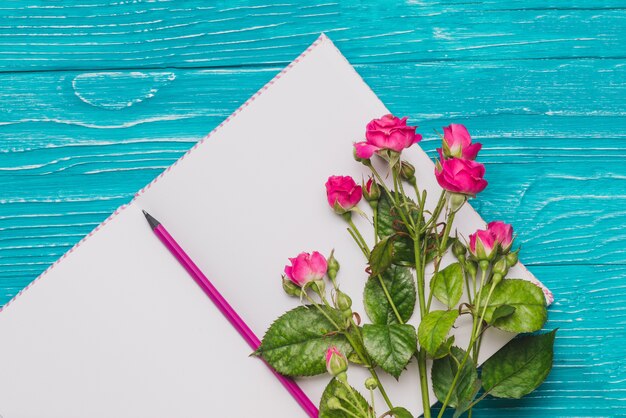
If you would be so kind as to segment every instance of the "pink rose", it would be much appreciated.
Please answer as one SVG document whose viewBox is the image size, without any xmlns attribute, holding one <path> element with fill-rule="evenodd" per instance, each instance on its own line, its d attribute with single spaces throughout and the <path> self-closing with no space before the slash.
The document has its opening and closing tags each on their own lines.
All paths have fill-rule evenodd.
<svg viewBox="0 0 626 418">
<path fill-rule="evenodd" d="M 302 252 L 295 258 L 289 258 L 291 265 L 286 265 L 284 269 L 285 275 L 295 284 L 301 287 L 307 283 L 312 281 L 321 280 L 327 272 L 328 266 L 327 260 L 323 255 L 316 251 L 312 253 Z"/>
<path fill-rule="evenodd" d="M 475 159 L 482 146 L 481 143 L 472 144 L 471 136 L 464 125 L 460 124 L 451 124 L 447 127 L 444 127 L 443 152 L 447 157 L 453 157 L 471 160 Z"/>
<path fill-rule="evenodd" d="M 511 225 L 500 221 L 489 222 L 487 230 L 494 236 L 495 240 L 500 246 L 503 252 L 505 253 L 509 251 L 512 245 L 513 239 L 513 229 Z"/>
<path fill-rule="evenodd" d="M 474 233 L 469 235 L 469 249 L 471 254 L 479 260 L 491 260 L 496 255 L 497 243 L 493 234 L 488 230 L 479 230 Z"/>
<path fill-rule="evenodd" d="M 327 349 L 325 356 L 326 366 L 329 375 L 336 376 L 343 373 L 347 370 L 348 366 L 347 358 L 343 355 L 337 347 L 332 346 Z"/>
<path fill-rule="evenodd" d="M 401 118 L 388 114 L 378 119 L 374 119 L 367 124 L 366 131 L 366 141 L 355 143 L 355 153 L 358 158 L 365 159 L 371 158 L 374 153 L 383 150 L 391 150 L 399 153 L 403 150 L 418 142 L 422 139 L 421 135 L 415 133 L 417 126 L 407 126 L 406 121 L 406 117 Z"/>
<path fill-rule="evenodd" d="M 357 185 L 355 181 L 350 176 L 331 176 L 325 184 L 327 193 L 328 204 L 339 214 L 343 214 L 349 211 L 357 205 L 361 199 L 363 194 L 361 186 Z"/>
<path fill-rule="evenodd" d="M 471 160 L 467 160 L 456 158 L 450 158 L 437 163 L 435 170 L 435 176 L 440 186 L 444 189 L 450 192 L 463 194 L 473 196 L 484 190 L 487 185 L 487 181 L 483 178 L 485 173 L 485 169 L 484 165 Z"/>
</svg>

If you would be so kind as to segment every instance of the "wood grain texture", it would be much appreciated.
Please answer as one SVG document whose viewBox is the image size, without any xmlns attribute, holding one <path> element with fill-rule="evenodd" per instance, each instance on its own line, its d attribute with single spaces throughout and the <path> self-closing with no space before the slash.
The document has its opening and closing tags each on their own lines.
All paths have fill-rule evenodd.
<svg viewBox="0 0 626 418">
<path fill-rule="evenodd" d="M 474 204 L 485 219 L 502 219 L 514 223 L 526 265 L 556 293 L 547 328 L 559 327 L 555 369 L 541 389 L 522 401 L 490 400 L 481 405 L 476 416 L 626 416 L 626 252 L 626 116 L 626 7 L 622 0 L 602 1 L 455 1 L 364 4 L 358 1 L 264 4 L 260 2 L 110 2 L 106 1 L 54 2 L 27 0 L 0 4 L 0 224 L 0 304 L 7 301 L 63 253 L 221 121 L 313 41 L 320 31 L 326 31 L 393 112 L 410 116 L 425 136 L 422 146 L 433 156 L 437 144 L 433 130 L 452 122 L 464 122 L 484 145 L 480 160 L 486 162 L 489 187 Z"/>
<path fill-rule="evenodd" d="M 171 0 L 124 2 L 101 0 L 61 2 L 31 1 L 5 1 L 0 9 L 0 65 L 6 70 L 149 68 L 256 65 L 289 61 L 321 31 L 327 32 L 354 62 L 403 62 L 409 60 L 440 61 L 475 59 L 494 60 L 582 57 L 622 58 L 624 54 L 622 42 L 624 33 L 624 4 L 622 0 L 578 0 L 506 2 L 495 0 L 467 2 L 463 1 L 407 2 L 397 7 L 394 2 L 330 1 L 293 1 L 271 4 L 261 1 L 231 2 L 227 1 L 207 2 L 196 0 L 181 2 Z"/>
</svg>

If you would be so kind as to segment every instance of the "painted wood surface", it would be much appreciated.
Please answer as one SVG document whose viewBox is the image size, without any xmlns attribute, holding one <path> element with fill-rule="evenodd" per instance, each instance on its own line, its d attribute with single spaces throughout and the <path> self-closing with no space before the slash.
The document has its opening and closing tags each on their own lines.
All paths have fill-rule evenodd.
<svg viewBox="0 0 626 418">
<path fill-rule="evenodd" d="M 490 186 L 474 204 L 485 219 L 503 219 L 515 224 L 525 264 L 556 293 L 547 328 L 559 327 L 554 371 L 539 391 L 520 401 L 491 400 L 482 404 L 476 416 L 607 416 L 626 416 L 626 182 L 626 4 L 622 1 L 449 1 L 379 2 L 373 6 L 361 1 L 264 3 L 258 2 L 145 1 L 117 2 L 104 0 L 65 2 L 24 0 L 0 3 L 0 303 L 5 303 L 64 252 L 222 120 L 324 31 L 330 36 L 394 113 L 410 115 L 427 139 L 421 144 L 432 156 L 436 145 L 434 130 L 451 122 L 464 122 L 485 145 L 480 158 L 486 162 Z"/>
</svg>

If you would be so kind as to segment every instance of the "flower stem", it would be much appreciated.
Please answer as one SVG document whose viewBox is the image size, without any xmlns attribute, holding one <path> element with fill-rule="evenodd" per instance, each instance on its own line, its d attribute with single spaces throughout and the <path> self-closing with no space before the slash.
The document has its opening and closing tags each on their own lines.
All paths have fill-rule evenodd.
<svg viewBox="0 0 626 418">
<path fill-rule="evenodd" d="M 367 256 L 369 259 L 369 249 L 367 244 L 360 232 L 354 223 L 351 218 L 348 218 L 348 223 L 352 229 L 356 236 L 356 238 L 362 250 L 366 250 Z"/>
<path fill-rule="evenodd" d="M 420 231 L 419 224 L 421 216 L 418 219 L 418 226 L 415 230 L 413 239 L 414 243 L 414 252 L 416 268 L 418 297 L 419 298 L 420 318 L 423 319 L 427 312 L 427 309 L 425 299 L 425 290 L 424 269 L 422 265 L 421 252 Z M 418 365 L 418 369 L 420 380 L 420 389 L 422 396 L 422 401 L 424 413 L 424 418 L 431 418 L 429 392 L 427 377 L 427 370 L 426 353 L 424 349 L 420 349 L 417 355 Z"/>
<path fill-rule="evenodd" d="M 425 229 L 427 229 L 436 224 L 438 219 L 445 204 L 445 191 L 442 191 L 436 207 L 432 214 L 432 216 L 430 220 L 425 224 Z"/>
<path fill-rule="evenodd" d="M 469 276 L 464 263 L 460 263 L 465 282 L 467 292 L 468 302 L 471 306 L 472 302 L 472 295 L 470 291 Z M 475 282 L 475 277 L 473 279 Z"/>
<path fill-rule="evenodd" d="M 368 249 L 363 247 L 357 236 L 354 231 L 350 228 L 347 228 L 347 230 L 359 248 L 362 252 L 364 254 L 365 258 L 369 260 L 369 254 Z"/>
<path fill-rule="evenodd" d="M 443 236 L 441 244 L 439 250 L 440 255 L 439 257 L 441 258 L 446 249 L 448 240 L 452 225 L 454 221 L 455 216 L 455 212 L 451 211 L 450 211 L 443 234 Z"/>
<path fill-rule="evenodd" d="M 373 212 L 374 232 L 374 240 L 375 244 L 377 244 L 379 240 L 378 233 L 378 211 L 377 206 L 373 206 Z"/>
<path fill-rule="evenodd" d="M 376 380 L 378 387 L 378 389 L 386 403 L 389 408 L 392 409 L 394 408 L 392 403 L 385 390 L 381 382 L 377 373 L 373 367 L 369 368 L 371 376 Z"/>
<path fill-rule="evenodd" d="M 370 251 L 368 247 L 358 229 L 351 219 L 348 221 L 351 228 L 348 229 L 356 243 L 361 249 L 366 258 L 369 260 Z M 402 324 L 404 323 L 400 314 L 391 296 L 383 279 L 381 274 L 378 274 L 377 277 L 385 295 L 398 321 Z"/>
<path fill-rule="evenodd" d="M 399 176 L 399 172 L 393 171 L 394 184 L 395 188 L 400 192 L 400 198 L 402 199 L 402 203 L 403 207 L 407 210 L 407 215 L 410 225 L 406 225 L 408 229 L 412 228 L 417 231 L 415 223 L 411 214 L 411 210 L 409 207 L 406 195 L 403 187 L 402 180 Z M 418 222 L 419 224 L 419 219 Z"/>
<path fill-rule="evenodd" d="M 420 382 L 420 388 L 422 395 L 422 402 L 424 413 L 424 418 L 431 418 L 431 413 L 430 409 L 431 407 L 429 397 L 429 391 L 427 374 L 426 361 L 426 351 L 422 349 L 418 351 L 418 367 Z"/>
<path fill-rule="evenodd" d="M 478 356 L 478 349 L 475 344 L 480 336 L 480 331 L 486 310 L 486 306 L 488 305 L 494 287 L 492 284 L 483 308 L 483 313 L 479 318 L 473 317 L 472 331 L 468 348 L 462 361 L 458 368 L 457 372 L 440 411 L 438 418 L 441 418 L 446 408 L 451 396 L 453 390 L 457 382 L 463 368 L 469 357 L 470 352 L 473 352 L 474 361 L 477 362 Z M 481 285 L 475 300 L 477 304 L 475 310 L 479 313 L 482 302 L 482 293 L 486 278 L 487 268 L 481 268 Z"/>
<path fill-rule="evenodd" d="M 416 197 L 419 201 L 420 197 L 420 192 L 416 181 L 412 181 L 411 183 L 415 192 L 416 196 Z M 419 206 L 423 206 L 424 202 L 423 202 L 419 204 L 421 205 Z"/>
<path fill-rule="evenodd" d="M 463 369 L 463 368 L 469 357 L 470 349 L 468 348 L 458 368 L 457 372 L 454 377 L 454 378 L 442 405 L 442 407 L 437 417 L 437 418 L 441 418 L 446 409 L 451 397 L 453 391 L 457 383 Z"/>
<path fill-rule="evenodd" d="M 495 287 L 495 283 L 496 282 L 492 281 L 491 286 L 484 304 L 482 312 L 480 316 L 480 319 L 478 323 L 478 327 L 476 333 L 475 338 L 477 338 L 481 331 L 482 325 L 486 312 L 487 307 Z"/>
<path fill-rule="evenodd" d="M 418 296 L 420 312 L 420 317 L 422 318 L 426 315 L 425 292 L 425 284 L 423 267 L 421 264 L 421 248 L 420 235 L 416 233 L 413 238 L 414 244 L 414 249 L 415 265 L 417 278 Z"/>
<path fill-rule="evenodd" d="M 398 197 L 398 193 L 392 193 L 387 186 L 380 175 L 370 162 L 368 166 L 377 179 L 381 184 L 383 188 L 389 197 L 395 204 L 395 205 L 399 210 L 399 214 L 405 226 L 407 226 L 407 229 L 410 229 L 410 226 L 404 213 L 404 209 L 400 203 Z M 393 168 L 391 173 L 394 173 Z"/>
</svg>

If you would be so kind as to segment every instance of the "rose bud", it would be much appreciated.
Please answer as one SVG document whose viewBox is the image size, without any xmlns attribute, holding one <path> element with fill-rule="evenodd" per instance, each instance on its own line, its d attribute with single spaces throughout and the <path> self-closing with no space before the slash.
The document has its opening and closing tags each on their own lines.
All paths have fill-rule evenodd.
<svg viewBox="0 0 626 418">
<path fill-rule="evenodd" d="M 369 390 L 373 390 L 377 388 L 378 387 L 378 383 L 376 379 L 372 377 L 370 377 L 365 380 L 365 387 Z"/>
<path fill-rule="evenodd" d="M 299 287 L 302 287 L 308 283 L 322 280 L 327 271 L 328 267 L 327 261 L 323 255 L 316 251 L 312 253 L 302 252 L 295 258 L 289 258 L 291 265 L 285 265 L 284 272 L 286 277 Z"/>
<path fill-rule="evenodd" d="M 348 321 L 352 318 L 353 314 L 351 307 L 352 307 L 352 301 L 350 297 L 346 294 L 338 290 L 337 290 L 334 296 L 334 300 L 333 301 L 335 306 L 341 313 L 343 318 Z"/>
<path fill-rule="evenodd" d="M 352 305 L 352 301 L 350 297 L 346 294 L 342 292 L 338 289 L 334 297 L 335 307 L 341 311 L 350 310 Z"/>
<path fill-rule="evenodd" d="M 337 347 L 332 346 L 327 349 L 325 356 L 327 372 L 333 377 L 337 377 L 347 371 L 348 365 L 347 358 L 341 353 Z"/>
<path fill-rule="evenodd" d="M 485 166 L 474 161 L 455 158 L 442 160 L 436 164 L 435 173 L 436 178 L 440 186 L 449 192 L 473 196 L 484 190 L 487 185 L 487 181 L 483 179 L 485 172 Z"/>
<path fill-rule="evenodd" d="M 451 211 L 455 213 L 467 202 L 468 196 L 464 194 L 459 193 L 447 192 L 448 201 L 448 205 Z"/>
<path fill-rule="evenodd" d="M 284 276 L 282 276 L 282 285 L 283 289 L 287 295 L 291 296 L 295 296 L 299 297 L 302 293 L 302 289 L 297 285 L 290 279 L 289 279 Z"/>
<path fill-rule="evenodd" d="M 493 235 L 487 230 L 477 230 L 474 234 L 470 234 L 469 251 L 478 261 L 490 261 L 496 256 L 497 244 Z"/>
<path fill-rule="evenodd" d="M 457 239 L 458 240 L 455 240 L 452 246 L 452 251 L 455 256 L 459 261 L 463 262 L 465 259 L 466 253 L 467 251 L 465 246 Z"/>
<path fill-rule="evenodd" d="M 330 279 L 334 282 L 336 278 L 338 272 L 340 268 L 340 265 L 334 256 L 334 250 L 332 250 L 329 258 L 327 262 L 328 262 L 328 268 L 327 273 Z"/>
<path fill-rule="evenodd" d="M 460 124 L 450 124 L 449 126 L 443 128 L 444 133 L 444 137 L 442 142 L 443 146 L 443 154 L 447 157 L 461 158 L 468 160 L 474 160 L 482 147 L 481 143 L 472 144 L 471 136 L 464 125 Z"/>
<path fill-rule="evenodd" d="M 411 164 L 406 161 L 402 161 L 401 163 L 400 174 L 403 179 L 413 184 L 416 180 L 415 175 L 415 167 Z"/>
<path fill-rule="evenodd" d="M 489 222 L 487 229 L 493 234 L 501 249 L 503 253 L 508 253 L 511 248 L 513 240 L 513 229 L 511 225 L 500 221 Z"/>
<path fill-rule="evenodd" d="M 507 273 L 509 268 L 507 264 L 506 260 L 504 257 L 500 257 L 494 264 L 492 268 L 492 272 L 496 274 L 501 274 L 499 275 L 505 276 Z"/>
<path fill-rule="evenodd" d="M 382 151 L 387 150 L 399 153 L 422 139 L 421 135 L 415 133 L 417 126 L 407 126 L 406 121 L 406 117 L 401 118 L 388 114 L 378 119 L 374 119 L 367 124 L 366 129 L 366 141 L 360 142 L 354 144 L 356 157 L 363 159 L 370 159 L 374 153 L 379 153 Z"/>
<path fill-rule="evenodd" d="M 516 251 L 510 252 L 506 255 L 507 264 L 509 268 L 510 268 L 516 265 L 518 261 L 519 247 Z"/>
<path fill-rule="evenodd" d="M 337 214 L 344 214 L 348 212 L 358 204 L 361 199 L 363 194 L 361 186 L 357 185 L 351 177 L 347 176 L 331 176 L 326 183 L 327 198 L 329 204 Z"/>
<path fill-rule="evenodd" d="M 508 272 L 508 268 L 506 260 L 503 256 L 494 264 L 492 268 L 493 278 L 493 285 L 495 286 L 505 277 Z"/>
<path fill-rule="evenodd" d="M 377 205 L 379 198 L 380 200 L 381 193 L 380 186 L 370 177 L 367 182 L 363 187 L 363 195 L 366 200 L 372 205 L 374 203 Z"/>
</svg>

